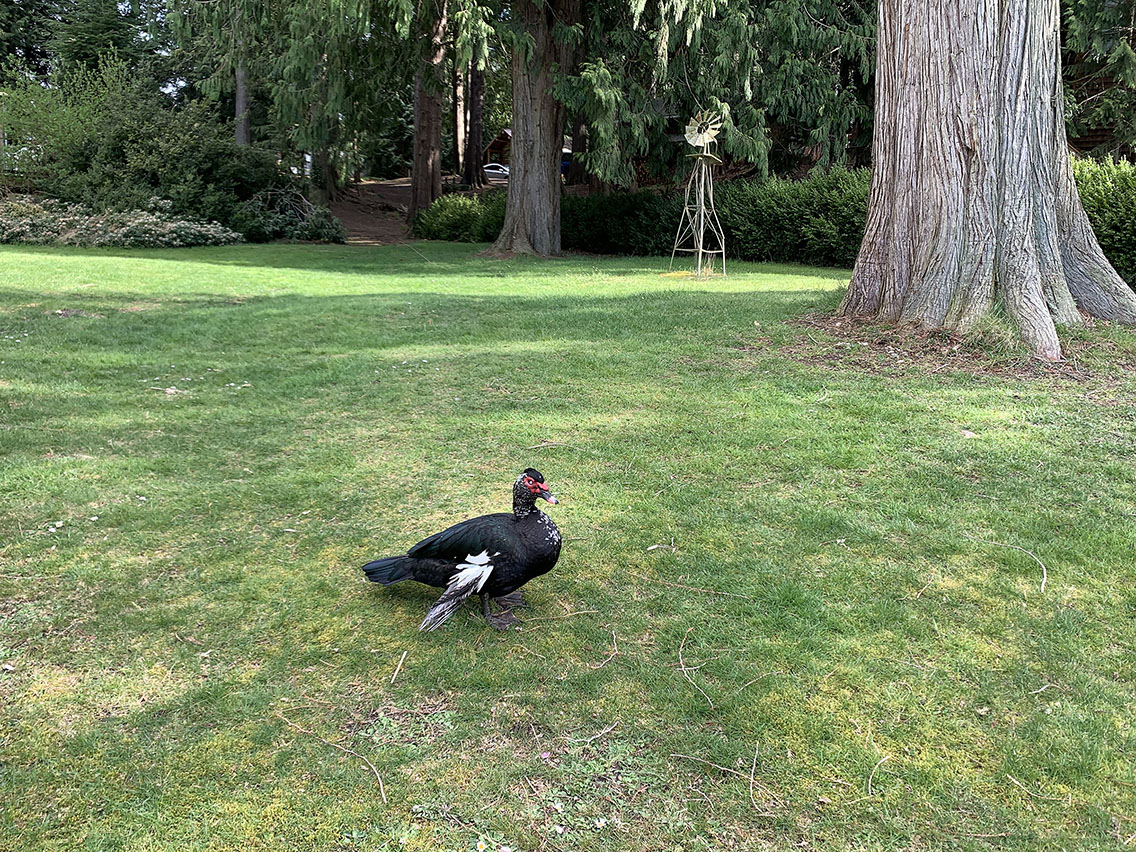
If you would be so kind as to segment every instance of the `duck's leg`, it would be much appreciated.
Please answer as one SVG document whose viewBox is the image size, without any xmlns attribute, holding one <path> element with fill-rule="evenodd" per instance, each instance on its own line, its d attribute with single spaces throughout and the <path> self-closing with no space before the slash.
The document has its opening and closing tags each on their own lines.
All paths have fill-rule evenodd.
<svg viewBox="0 0 1136 852">
<path fill-rule="evenodd" d="M 530 606 L 524 601 L 521 590 L 515 590 L 514 592 L 494 599 L 497 604 L 509 610 Z"/>
<path fill-rule="evenodd" d="M 507 609 L 498 614 L 492 613 L 490 609 L 489 594 L 482 592 L 479 594 L 481 602 L 483 616 L 488 624 L 495 629 L 501 631 L 507 630 L 511 626 L 520 621 Z"/>
</svg>

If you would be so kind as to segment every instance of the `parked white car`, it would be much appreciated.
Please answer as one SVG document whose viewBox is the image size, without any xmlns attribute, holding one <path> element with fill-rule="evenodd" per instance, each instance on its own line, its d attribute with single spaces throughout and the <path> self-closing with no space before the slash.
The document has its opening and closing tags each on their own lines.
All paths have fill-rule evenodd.
<svg viewBox="0 0 1136 852">
<path fill-rule="evenodd" d="M 510 171 L 508 166 L 497 163 L 488 163 L 483 168 L 488 178 L 508 179 Z"/>
</svg>

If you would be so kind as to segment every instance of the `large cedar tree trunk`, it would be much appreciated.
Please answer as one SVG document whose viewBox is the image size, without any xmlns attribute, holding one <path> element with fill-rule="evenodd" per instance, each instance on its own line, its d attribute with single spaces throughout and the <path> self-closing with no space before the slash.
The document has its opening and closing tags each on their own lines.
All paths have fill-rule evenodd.
<svg viewBox="0 0 1136 852">
<path fill-rule="evenodd" d="M 1106 260 L 1090 227 L 1073 180 L 1065 134 L 1059 51 L 1059 0 L 962 0 L 947 4 L 934 0 L 880 0 L 873 172 L 866 231 L 842 313 L 965 333 L 1000 301 L 1033 353 L 1048 360 L 1062 357 L 1055 326 L 1080 323 L 1081 312 L 1128 324 L 1136 323 L 1136 297 Z"/>
<path fill-rule="evenodd" d="M 466 140 L 466 149 L 464 157 L 464 183 L 474 188 L 485 187 L 488 182 L 483 167 L 483 109 L 485 72 L 472 63 L 469 75 L 468 98 L 468 117 Z"/>
<path fill-rule="evenodd" d="M 552 93 L 554 77 L 560 70 L 572 68 L 573 47 L 554 35 L 554 27 L 565 29 L 579 22 L 582 15 L 582 0 L 513 0 L 513 16 L 527 37 L 524 49 L 514 49 L 512 64 L 513 96 L 512 137 L 510 146 L 509 181 L 504 226 L 491 251 L 495 253 L 518 253 L 548 256 L 560 253 L 561 156 L 567 111 Z"/>
<path fill-rule="evenodd" d="M 429 42 L 415 75 L 414 136 L 411 178 L 411 199 L 407 217 L 412 220 L 442 194 L 441 148 L 443 104 L 446 19 L 446 0 L 425 0 L 424 12 L 432 11 L 425 35 Z"/>
</svg>

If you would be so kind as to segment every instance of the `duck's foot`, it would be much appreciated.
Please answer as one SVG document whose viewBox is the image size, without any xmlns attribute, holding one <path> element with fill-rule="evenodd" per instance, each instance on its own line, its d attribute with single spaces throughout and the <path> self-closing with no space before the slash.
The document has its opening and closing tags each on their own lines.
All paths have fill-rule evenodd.
<svg viewBox="0 0 1136 852">
<path fill-rule="evenodd" d="M 499 631 L 503 631 L 507 630 L 514 625 L 522 622 L 512 614 L 511 610 L 506 609 L 499 613 L 490 615 L 486 617 L 486 621 L 490 626 Z"/>
<path fill-rule="evenodd" d="M 524 601 L 521 590 L 517 590 L 509 594 L 492 599 L 500 606 L 508 610 L 519 608 L 530 606 Z"/>
<path fill-rule="evenodd" d="M 506 609 L 499 613 L 492 613 L 490 607 L 488 594 L 479 592 L 480 596 L 482 614 L 488 624 L 495 629 L 501 631 L 507 630 L 513 625 L 520 622 L 512 613 L 510 609 Z"/>
</svg>

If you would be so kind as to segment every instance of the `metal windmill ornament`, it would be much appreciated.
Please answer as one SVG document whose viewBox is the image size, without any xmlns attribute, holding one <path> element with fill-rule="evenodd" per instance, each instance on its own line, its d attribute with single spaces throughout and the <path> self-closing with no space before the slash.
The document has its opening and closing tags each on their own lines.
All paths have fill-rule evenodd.
<svg viewBox="0 0 1136 852">
<path fill-rule="evenodd" d="M 694 273 L 698 278 L 713 273 L 713 257 L 721 255 L 721 272 L 725 275 L 725 246 L 724 231 L 714 208 L 712 167 L 723 162 L 713 151 L 721 125 L 721 118 L 704 111 L 695 115 L 685 129 L 685 139 L 696 151 L 686 156 L 696 160 L 686 188 L 684 206 L 672 252 L 671 269 L 677 252 L 690 252 L 694 254 Z"/>
</svg>

